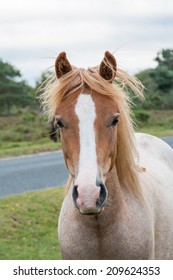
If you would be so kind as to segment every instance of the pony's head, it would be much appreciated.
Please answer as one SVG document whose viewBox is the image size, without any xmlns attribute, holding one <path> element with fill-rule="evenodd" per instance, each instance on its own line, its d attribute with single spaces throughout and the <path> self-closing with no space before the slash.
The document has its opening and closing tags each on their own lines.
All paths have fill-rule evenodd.
<svg viewBox="0 0 173 280">
<path fill-rule="evenodd" d="M 70 182 L 72 186 L 68 191 L 70 191 L 75 205 L 81 214 L 96 214 L 100 212 L 106 202 L 109 190 L 107 190 L 106 181 L 108 175 L 112 168 L 116 165 L 118 179 L 121 185 L 129 191 L 133 191 L 137 194 L 139 190 L 139 185 L 135 157 L 136 153 L 133 136 L 133 130 L 130 116 L 129 103 L 129 99 L 126 94 L 122 91 L 121 86 L 128 86 L 135 91 L 136 94 L 140 94 L 138 87 L 141 84 L 134 78 L 129 76 L 124 72 L 117 68 L 116 61 L 113 55 L 108 52 L 105 53 L 105 56 L 99 67 L 84 69 L 73 67 L 66 58 L 66 54 L 63 51 L 57 58 L 55 64 L 55 74 L 46 87 L 45 91 L 42 95 L 43 104 L 52 121 L 52 139 L 56 139 L 56 130 L 60 130 L 60 135 L 65 161 L 71 177 Z M 117 76 L 117 83 L 114 82 Z"/>
</svg>

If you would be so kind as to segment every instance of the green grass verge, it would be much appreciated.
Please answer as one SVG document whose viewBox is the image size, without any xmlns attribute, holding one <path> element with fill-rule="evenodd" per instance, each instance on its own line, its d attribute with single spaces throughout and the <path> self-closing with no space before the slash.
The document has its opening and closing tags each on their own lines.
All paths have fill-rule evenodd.
<svg viewBox="0 0 173 280">
<path fill-rule="evenodd" d="M 137 127 L 136 132 L 140 132 L 149 134 L 159 137 L 169 136 L 173 136 L 173 129 L 169 129 L 161 128 L 160 126 L 159 130 L 157 127 L 145 127 L 143 128 L 138 128 Z"/>
<path fill-rule="evenodd" d="M 50 126 L 44 118 L 37 112 L 33 111 L 34 112 L 23 112 L 19 115 L 9 117 L 1 116 L 0 119 L 0 157 L 13 156 L 17 156 L 25 154 L 30 154 L 47 151 L 53 151 L 59 149 L 60 145 L 61 144 L 52 142 L 49 138 Z"/>
<path fill-rule="evenodd" d="M 34 142 L 10 142 L 5 145 L 4 144 L 2 148 L 0 145 L 0 158 L 11 156 L 17 156 L 24 155 L 33 154 L 41 152 L 54 151 L 59 149 L 60 147 L 60 143 L 57 143 L 51 142 L 48 140 L 49 142 L 46 143 L 42 142 L 32 143 Z"/>
<path fill-rule="evenodd" d="M 160 110 L 150 110 L 152 111 L 147 111 L 147 113 L 149 116 L 149 117 L 148 121 L 144 122 L 141 122 L 137 121 L 138 126 L 136 129 L 137 132 L 141 132 L 151 134 L 160 137 L 169 136 L 173 136 L 173 110 L 162 111 Z"/>
<path fill-rule="evenodd" d="M 64 195 L 64 188 L 50 188 L 50 189 L 5 197 L 0 199 L 0 219 L 1 223 L 0 230 L 0 260 L 16 260 L 20 259 L 25 260 L 52 260 L 61 259 L 58 241 L 57 232 L 58 217 L 59 215 L 62 202 Z"/>
</svg>

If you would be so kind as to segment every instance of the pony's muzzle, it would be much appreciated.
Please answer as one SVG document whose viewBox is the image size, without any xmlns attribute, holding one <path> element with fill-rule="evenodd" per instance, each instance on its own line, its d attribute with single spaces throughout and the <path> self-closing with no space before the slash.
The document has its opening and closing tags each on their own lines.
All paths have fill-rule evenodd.
<svg viewBox="0 0 173 280">
<path fill-rule="evenodd" d="M 105 205 L 107 197 L 107 190 L 105 185 L 101 183 L 100 182 L 99 186 L 86 185 L 82 187 L 82 188 L 77 185 L 75 185 L 73 186 L 72 195 L 74 203 L 77 209 L 78 209 L 81 214 L 86 214 L 84 215 L 91 214 L 96 214 L 100 213 L 101 210 L 103 210 L 103 206 Z"/>
</svg>

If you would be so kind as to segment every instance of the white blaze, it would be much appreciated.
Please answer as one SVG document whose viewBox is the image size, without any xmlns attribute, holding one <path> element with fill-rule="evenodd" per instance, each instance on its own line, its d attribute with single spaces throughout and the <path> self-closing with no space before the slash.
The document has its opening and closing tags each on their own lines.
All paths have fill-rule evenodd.
<svg viewBox="0 0 173 280">
<path fill-rule="evenodd" d="M 82 183 L 83 184 L 96 184 L 96 180 L 98 169 L 97 165 L 96 146 L 95 135 L 94 122 L 96 117 L 95 106 L 95 105 L 91 96 L 92 95 L 86 94 L 80 94 L 77 101 L 75 108 L 75 111 L 77 116 L 79 120 L 79 129 L 80 145 L 79 166 L 78 175 L 75 183 L 78 184 Z"/>
</svg>

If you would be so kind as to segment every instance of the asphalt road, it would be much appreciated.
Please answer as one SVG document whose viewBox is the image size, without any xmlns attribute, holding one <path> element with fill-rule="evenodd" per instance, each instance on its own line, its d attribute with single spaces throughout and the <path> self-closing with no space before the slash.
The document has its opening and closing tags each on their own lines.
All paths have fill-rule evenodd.
<svg viewBox="0 0 173 280">
<path fill-rule="evenodd" d="M 26 156 L 3 159 L 0 160 L 0 197 L 5 196 L 12 194 L 16 194 L 33 190 L 43 189 L 56 186 L 63 186 L 68 178 L 68 174 L 67 170 L 65 166 L 62 152 L 58 151 L 59 152 L 53 152 L 34 155 L 30 156 Z M 173 148 L 173 137 L 164 137 L 163 139 Z"/>
<path fill-rule="evenodd" d="M 64 161 L 62 152 L 58 151 L 59 152 L 44 153 L 30 156 L 26 156 L 3 159 L 0 160 L 0 197 L 5 196 L 12 194 L 16 194 L 33 190 L 43 189 L 45 188 L 57 186 L 63 186 L 68 178 L 68 173 Z"/>
</svg>

